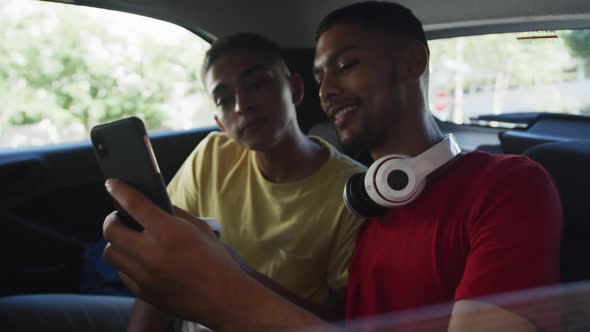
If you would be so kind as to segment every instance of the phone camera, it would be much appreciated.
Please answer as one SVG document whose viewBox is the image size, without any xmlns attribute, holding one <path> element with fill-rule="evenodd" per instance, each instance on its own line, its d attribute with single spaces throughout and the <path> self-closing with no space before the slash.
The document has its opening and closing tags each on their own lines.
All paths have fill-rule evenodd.
<svg viewBox="0 0 590 332">
<path fill-rule="evenodd" d="M 98 135 L 97 135 L 93 138 L 95 149 L 96 151 L 98 156 L 103 159 L 108 157 L 108 152 L 104 143 L 103 142 L 102 136 Z"/>
</svg>

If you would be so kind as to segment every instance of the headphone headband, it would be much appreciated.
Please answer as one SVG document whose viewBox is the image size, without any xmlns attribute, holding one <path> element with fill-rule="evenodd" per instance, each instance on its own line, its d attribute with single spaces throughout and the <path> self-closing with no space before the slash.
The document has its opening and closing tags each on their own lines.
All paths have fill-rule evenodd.
<svg viewBox="0 0 590 332">
<path fill-rule="evenodd" d="M 369 217 L 376 214 L 369 215 L 366 211 L 384 210 L 374 206 L 387 207 L 401 206 L 408 204 L 417 198 L 425 186 L 427 176 L 443 166 L 460 154 L 461 150 L 453 135 L 449 134 L 442 140 L 419 155 L 412 158 L 401 155 L 387 155 L 380 158 L 371 165 L 366 173 L 356 174 L 352 182 L 352 178 L 348 181 L 344 191 L 344 196 L 347 207 L 354 213 L 362 217 Z M 358 178 L 359 175 L 365 178 Z"/>
<path fill-rule="evenodd" d="M 447 163 L 461 153 L 461 150 L 453 134 L 449 134 L 444 139 L 414 158 L 409 158 L 408 160 L 415 173 L 418 178 L 425 177 L 432 173 Z"/>
</svg>

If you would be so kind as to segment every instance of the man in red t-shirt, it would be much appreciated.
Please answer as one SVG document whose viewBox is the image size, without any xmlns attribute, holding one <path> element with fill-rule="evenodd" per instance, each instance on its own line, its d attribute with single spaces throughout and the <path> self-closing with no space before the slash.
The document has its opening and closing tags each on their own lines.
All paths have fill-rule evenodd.
<svg viewBox="0 0 590 332">
<path fill-rule="evenodd" d="M 556 188 L 547 173 L 537 164 L 522 156 L 498 156 L 480 152 L 471 152 L 459 157 L 430 179 L 420 197 L 406 206 L 389 209 L 383 217 L 370 219 L 362 228 L 351 266 L 348 286 L 347 315 L 351 319 L 449 301 L 454 302 L 449 325 L 450 330 L 481 330 L 493 322 L 493 329 L 517 331 L 534 330 L 536 323 L 516 310 L 510 311 L 477 299 L 481 296 L 553 284 L 559 282 L 559 246 L 562 224 L 562 212 Z M 314 68 L 322 106 L 335 125 L 344 146 L 369 150 L 374 159 L 390 154 L 417 156 L 442 140 L 443 136 L 428 108 L 428 47 L 420 21 L 406 8 L 395 3 L 367 2 L 352 5 L 332 13 L 323 20 L 318 30 Z M 233 260 L 205 224 L 189 215 L 169 216 L 159 210 L 144 197 L 121 182 L 109 181 L 106 186 L 112 196 L 145 227 L 142 233 L 129 232 L 114 215 L 105 221 L 104 234 L 110 243 L 105 252 L 105 257 L 122 271 L 122 279 L 135 294 L 186 319 L 201 322 L 215 330 L 281 330 L 307 327 L 322 323 L 317 317 L 281 298 L 248 276 Z"/>
<path fill-rule="evenodd" d="M 349 271 L 347 314 L 350 319 L 445 302 L 456 301 L 500 293 L 554 284 L 559 281 L 559 246 L 561 227 L 561 214 L 558 196 L 547 173 L 535 163 L 526 158 L 518 156 L 496 156 L 481 152 L 471 152 L 461 157 L 444 173 L 429 183 L 420 197 L 410 205 L 389 209 L 383 217 L 373 218 L 366 222 L 359 236 L 355 253 Z"/>
<path fill-rule="evenodd" d="M 562 220 L 561 204 L 556 188 L 547 172 L 536 163 L 523 156 L 502 156 L 479 152 L 471 152 L 457 158 L 427 182 L 424 192 L 410 204 L 388 209 L 384 216 L 368 220 L 361 231 L 349 272 L 347 318 L 357 318 L 452 301 L 459 303 L 455 308 L 470 307 L 467 300 L 493 294 L 549 285 L 559 283 L 559 255 Z M 323 20 L 318 29 L 314 71 L 323 108 L 334 122 L 343 146 L 368 150 L 375 160 L 389 154 L 417 156 L 442 140 L 443 136 L 428 108 L 429 50 L 421 23 L 409 9 L 394 3 L 369 2 L 351 5 L 333 12 Z"/>
</svg>

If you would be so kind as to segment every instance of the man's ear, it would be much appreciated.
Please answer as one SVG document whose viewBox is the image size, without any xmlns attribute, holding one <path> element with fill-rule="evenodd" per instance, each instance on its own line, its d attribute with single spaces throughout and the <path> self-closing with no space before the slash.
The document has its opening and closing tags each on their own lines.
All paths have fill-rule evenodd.
<svg viewBox="0 0 590 332">
<path fill-rule="evenodd" d="M 291 89 L 293 102 L 295 105 L 299 105 L 302 101 L 304 96 L 304 83 L 302 78 L 299 74 L 295 73 L 289 78 Z"/>
<path fill-rule="evenodd" d="M 225 132 L 226 131 L 225 128 L 220 120 L 217 115 L 214 115 L 214 119 L 219 128 L 221 132 Z"/>
<path fill-rule="evenodd" d="M 401 67 L 399 70 L 403 71 L 402 75 L 406 79 L 414 81 L 418 81 L 422 76 L 428 69 L 428 53 L 426 45 L 418 41 L 410 41 L 406 46 L 402 55 Z"/>
</svg>

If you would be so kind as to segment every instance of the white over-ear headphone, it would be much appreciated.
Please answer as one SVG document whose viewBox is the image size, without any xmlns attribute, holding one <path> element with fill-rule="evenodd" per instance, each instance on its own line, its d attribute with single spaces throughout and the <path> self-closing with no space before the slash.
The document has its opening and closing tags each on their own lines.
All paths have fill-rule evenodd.
<svg viewBox="0 0 590 332">
<path fill-rule="evenodd" d="M 406 205 L 416 199 L 425 187 L 427 176 L 446 164 L 460 154 L 461 150 L 453 135 L 449 134 L 444 139 L 421 154 L 413 158 L 402 155 L 387 155 L 378 159 L 371 165 L 366 173 L 359 173 L 352 176 L 348 181 L 344 190 L 344 200 L 349 210 L 358 216 L 366 218 L 381 215 L 386 208 Z"/>
</svg>

